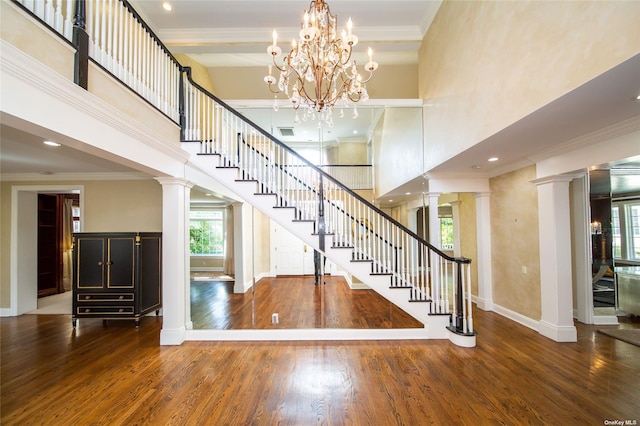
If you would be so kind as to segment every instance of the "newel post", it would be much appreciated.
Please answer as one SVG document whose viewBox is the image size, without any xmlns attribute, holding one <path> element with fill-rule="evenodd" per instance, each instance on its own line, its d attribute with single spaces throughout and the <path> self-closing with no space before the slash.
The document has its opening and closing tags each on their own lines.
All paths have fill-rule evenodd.
<svg viewBox="0 0 640 426">
<path fill-rule="evenodd" d="M 324 254 L 325 248 L 325 225 L 324 208 L 323 177 L 321 173 L 319 177 L 318 200 L 318 226 L 319 244 L 319 248 Z"/>
<path fill-rule="evenodd" d="M 185 104 L 186 106 L 185 93 L 184 80 L 183 73 L 189 73 L 191 67 L 181 67 L 179 75 L 179 103 L 178 110 L 179 114 L 180 136 L 181 141 L 186 141 L 185 135 L 186 123 Z"/>
<path fill-rule="evenodd" d="M 88 74 L 89 52 L 89 36 L 86 31 L 86 5 L 85 0 L 77 0 L 74 18 L 73 33 L 73 43 L 76 47 L 74 70 L 74 82 L 78 85 L 86 90 L 88 87 Z"/>
<path fill-rule="evenodd" d="M 457 274 L 456 291 L 456 306 L 455 327 L 457 332 L 461 333 L 465 333 L 464 320 L 464 295 L 462 263 L 461 259 L 457 258 L 456 261 Z"/>
</svg>

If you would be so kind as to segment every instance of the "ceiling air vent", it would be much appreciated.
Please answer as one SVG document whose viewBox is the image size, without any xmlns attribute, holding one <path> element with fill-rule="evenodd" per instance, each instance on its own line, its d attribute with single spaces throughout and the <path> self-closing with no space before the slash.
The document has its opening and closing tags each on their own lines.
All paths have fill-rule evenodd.
<svg viewBox="0 0 640 426">
<path fill-rule="evenodd" d="M 294 129 L 291 127 L 278 127 L 278 129 L 282 137 L 293 137 L 294 135 Z"/>
</svg>

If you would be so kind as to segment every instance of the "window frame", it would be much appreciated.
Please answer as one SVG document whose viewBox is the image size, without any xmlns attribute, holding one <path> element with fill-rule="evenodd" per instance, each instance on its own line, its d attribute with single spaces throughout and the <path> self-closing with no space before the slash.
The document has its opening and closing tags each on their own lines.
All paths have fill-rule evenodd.
<svg viewBox="0 0 640 426">
<path fill-rule="evenodd" d="M 192 208 L 189 212 L 189 256 L 194 257 L 223 258 L 225 257 L 226 221 L 226 209 L 220 208 L 197 209 Z M 197 253 L 192 252 L 192 247 L 191 234 L 193 229 L 192 224 L 194 222 L 207 222 L 212 224 L 210 232 L 213 232 L 218 225 L 221 231 L 220 238 L 221 236 L 221 248 L 220 252 L 210 253 Z M 218 218 L 212 217 L 206 218 L 207 214 L 215 214 L 221 216 Z M 213 238 L 209 238 L 210 242 Z M 213 243 L 209 242 L 209 246 Z M 202 217 L 196 217 L 198 216 L 204 216 Z"/>
</svg>

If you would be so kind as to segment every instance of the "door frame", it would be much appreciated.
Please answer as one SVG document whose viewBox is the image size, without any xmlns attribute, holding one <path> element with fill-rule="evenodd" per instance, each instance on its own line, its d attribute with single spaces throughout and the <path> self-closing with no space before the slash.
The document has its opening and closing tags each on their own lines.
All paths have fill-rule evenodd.
<svg viewBox="0 0 640 426">
<path fill-rule="evenodd" d="M 37 259 L 35 255 L 37 248 L 37 223 L 37 193 L 76 193 L 80 195 L 80 218 L 84 217 L 84 185 L 41 184 L 39 185 L 18 185 L 12 186 L 11 193 L 10 268 L 10 289 L 11 295 L 8 316 L 17 316 L 37 308 L 37 277 L 35 272 L 25 274 L 25 271 L 37 271 Z M 82 231 L 83 221 L 80 225 Z"/>
<path fill-rule="evenodd" d="M 271 260 L 270 264 L 271 275 L 276 276 L 278 275 L 278 255 L 277 249 L 281 242 L 281 236 L 285 233 L 281 231 L 284 231 L 288 233 L 300 243 L 299 247 L 301 256 L 303 263 L 302 268 L 302 274 L 299 276 L 314 275 L 314 269 L 313 248 L 307 245 L 295 235 L 290 232 L 280 225 L 273 221 L 271 221 L 270 234 L 270 248 L 272 255 L 270 256 Z M 308 249 L 305 251 L 305 246 Z"/>
</svg>

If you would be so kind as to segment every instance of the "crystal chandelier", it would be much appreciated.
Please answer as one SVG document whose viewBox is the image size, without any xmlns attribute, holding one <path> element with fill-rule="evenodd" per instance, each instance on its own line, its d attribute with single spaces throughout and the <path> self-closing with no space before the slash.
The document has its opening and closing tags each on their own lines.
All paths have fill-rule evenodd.
<svg viewBox="0 0 640 426">
<path fill-rule="evenodd" d="M 339 102 L 346 108 L 359 101 L 365 101 L 369 98 L 365 84 L 370 80 L 378 65 L 373 59 L 371 47 L 368 51 L 369 60 L 364 66 L 364 70 L 369 72 L 364 79 L 357 69 L 356 61 L 352 59 L 352 50 L 359 40 L 352 32 L 353 23 L 349 17 L 346 29 L 342 30 L 341 37 L 338 38 L 337 17 L 331 14 L 328 4 L 322 0 L 312 0 L 308 11 L 305 10 L 298 40 L 293 39 L 291 51 L 279 61 L 278 57 L 283 53 L 277 42 L 277 32 L 273 30 L 273 43 L 267 49 L 273 60 L 273 65 L 269 65 L 269 73 L 264 79 L 272 92 L 276 94 L 273 109 L 278 110 L 277 94 L 282 92 L 287 96 L 296 112 L 295 124 L 299 123 L 298 107 L 303 106 L 303 119 L 318 117 L 332 127 L 333 123 L 332 113 L 335 105 Z M 278 79 L 273 75 L 275 67 L 279 73 Z M 358 116 L 357 110 L 354 105 L 353 118 Z"/>
</svg>

